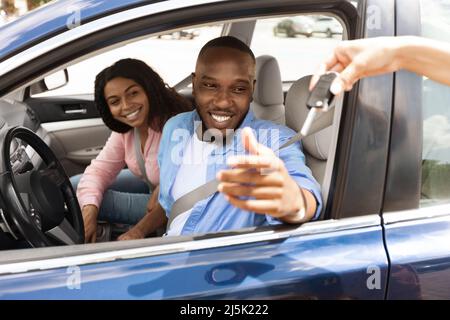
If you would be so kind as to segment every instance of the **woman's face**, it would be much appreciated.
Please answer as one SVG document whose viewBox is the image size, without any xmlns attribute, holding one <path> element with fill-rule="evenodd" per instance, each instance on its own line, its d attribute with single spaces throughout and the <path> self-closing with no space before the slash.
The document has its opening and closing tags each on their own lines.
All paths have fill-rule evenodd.
<svg viewBox="0 0 450 320">
<path fill-rule="evenodd" d="M 132 127 L 140 128 L 144 127 L 148 127 L 149 100 L 143 88 L 133 80 L 121 77 L 117 77 L 107 82 L 107 83 L 104 89 L 104 93 L 105 99 L 113 117 L 115 119 Z"/>
</svg>

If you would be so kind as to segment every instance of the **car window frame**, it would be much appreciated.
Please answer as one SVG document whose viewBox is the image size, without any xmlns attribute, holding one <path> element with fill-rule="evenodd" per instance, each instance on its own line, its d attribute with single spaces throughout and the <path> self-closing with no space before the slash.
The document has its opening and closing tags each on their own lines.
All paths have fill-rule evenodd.
<svg viewBox="0 0 450 320">
<path fill-rule="evenodd" d="M 93 52 L 125 40 L 132 33 L 134 38 L 147 35 L 156 35 L 190 27 L 189 12 L 202 12 L 202 14 L 195 14 L 198 22 L 194 25 L 200 25 L 214 22 L 219 23 L 236 19 L 249 18 L 259 16 L 271 16 L 294 12 L 300 14 L 328 10 L 339 16 L 346 25 L 350 38 L 355 38 L 355 28 L 349 28 L 349 19 L 356 20 L 356 13 L 349 17 L 343 15 L 343 10 L 355 9 L 351 4 L 344 0 L 323 0 L 317 4 L 304 5 L 302 1 L 283 0 L 278 7 L 265 0 L 251 0 L 241 4 L 244 13 L 236 12 L 229 17 L 226 13 L 232 8 L 236 6 L 236 1 L 225 1 L 211 0 L 206 3 L 188 8 L 186 13 L 179 14 L 180 10 L 184 12 L 183 7 L 179 9 L 160 12 L 154 8 L 165 2 L 154 4 L 114 14 L 85 24 L 57 36 L 59 43 L 54 43 L 56 39 L 48 39 L 15 56 L 0 63 L 0 97 L 26 84 L 21 79 L 28 78 L 27 84 L 35 82 L 36 78 L 29 80 L 37 74 L 44 75 L 49 74 L 65 63 L 72 61 L 74 55 L 81 51 Z M 207 18 L 212 5 L 217 8 L 221 8 L 213 18 Z M 265 4 L 258 7 L 254 12 L 246 14 L 245 7 L 253 8 L 258 3 Z M 39 47 L 40 56 L 36 57 L 35 49 Z M 339 3 L 345 3 L 347 6 L 338 6 Z M 328 7 L 334 3 L 334 10 Z M 105 33 L 110 33 L 110 37 L 106 37 Z M 294 2 L 299 9 L 295 10 Z"/>
<path fill-rule="evenodd" d="M 40 71 L 44 74 L 66 63 L 75 52 L 95 52 L 99 46 L 105 47 L 113 43 L 114 33 L 110 34 L 112 30 L 104 30 L 95 34 L 88 35 L 53 51 L 18 68 L 22 73 L 22 79 L 9 79 L 0 81 L 0 93 L 30 83 L 29 77 L 37 73 L 31 71 L 33 67 L 41 66 Z M 244 16 L 247 18 L 259 16 L 263 17 L 270 16 L 274 14 L 324 12 L 325 8 L 329 8 L 330 3 L 337 5 L 342 5 L 342 1 L 336 0 L 322 1 L 318 4 L 305 6 L 302 1 L 295 1 L 295 7 L 292 0 L 283 0 L 275 5 L 269 1 L 257 0 L 247 2 L 248 9 L 260 3 L 265 3 L 264 7 L 255 12 L 242 14 L 242 3 L 238 4 L 238 1 L 222 2 L 215 4 L 215 8 L 223 15 L 233 11 L 234 16 L 227 16 L 226 21 Z M 133 33 L 129 30 L 143 29 L 144 24 L 153 25 L 150 29 L 146 28 L 146 34 L 155 34 L 178 28 L 183 28 L 187 26 L 185 20 L 181 19 L 177 20 L 173 18 L 174 12 L 155 14 L 120 25 L 120 31 L 117 36 L 122 32 Z M 301 226 L 295 225 L 285 225 L 283 231 L 279 231 L 277 227 L 270 227 L 268 232 L 270 236 L 278 239 L 301 235 L 311 229 L 317 229 L 318 233 L 338 230 L 341 223 L 346 228 L 354 228 L 354 223 L 350 218 L 340 221 L 328 220 L 305 224 Z M 179 243 L 194 243 L 198 240 L 205 240 L 206 246 L 212 237 L 219 241 L 224 237 L 231 237 L 238 236 L 242 242 L 242 236 L 252 242 L 257 241 L 263 241 L 268 234 L 263 232 L 267 229 L 263 228 L 252 228 L 248 234 L 246 229 L 215 234 L 209 234 L 202 237 L 190 237 L 185 240 L 180 236 L 173 240 Z M 357 19 L 358 14 L 353 11 L 352 17 L 348 17 L 341 11 L 343 6 L 338 6 L 332 10 L 334 14 L 338 15 L 346 24 L 349 39 L 360 37 L 363 33 L 363 28 Z M 379 215 L 365 215 L 357 218 L 357 226 L 368 226 L 379 225 Z M 146 239 L 144 243 L 152 248 L 165 243 L 168 239 Z M 206 10 L 210 12 L 211 7 L 205 5 L 191 9 L 199 16 L 204 16 Z M 82 252 L 101 253 L 96 245 L 83 245 Z M 178 22 L 170 27 L 163 29 L 162 25 L 165 19 Z M 356 91 L 346 97 L 347 103 L 355 103 Z M 206 16 L 204 23 L 222 21 L 218 15 L 213 20 L 207 21 Z M 100 33 L 104 36 L 103 41 L 96 42 L 92 39 L 98 39 Z M 118 243 L 113 251 L 120 251 L 123 244 Z M 92 46 L 87 45 L 88 40 L 96 44 Z M 194 250 L 188 246 L 184 246 L 185 250 Z M 189 15 L 184 12 L 183 16 L 186 20 Z M 53 61 L 49 64 L 42 63 L 46 61 Z M 364 6 L 360 6 L 358 10 L 363 10 Z M 98 246 L 103 249 L 103 244 Z M 116 257 L 121 257 L 117 252 Z M 159 22 L 150 21 L 154 19 Z M 352 10 L 356 10 L 352 5 Z"/>
<path fill-rule="evenodd" d="M 394 74 L 395 81 L 393 106 L 391 130 L 389 146 L 389 157 L 383 208 L 383 212 L 392 212 L 419 208 L 421 189 L 422 145 L 422 77 L 411 72 L 405 71 L 399 71 Z M 419 1 L 397 0 L 396 6 L 408 5 L 408 13 L 402 10 L 396 10 L 396 16 L 397 36 L 408 35 L 420 36 L 420 29 L 421 23 Z M 408 91 L 408 95 L 403 94 Z"/>
<path fill-rule="evenodd" d="M 367 228 L 380 227 L 381 223 L 379 214 L 336 220 L 327 220 L 304 224 L 300 226 L 284 225 L 246 228 L 237 230 L 188 236 L 179 236 L 114 242 L 94 243 L 56 247 L 36 248 L 3 251 L 9 254 L 0 256 L 0 275 L 21 273 L 36 270 L 42 271 L 73 266 L 78 266 L 122 260 L 165 255 L 209 249 L 257 243 L 266 243 L 270 241 L 282 241 L 290 238 L 315 235 L 317 236 Z"/>
</svg>

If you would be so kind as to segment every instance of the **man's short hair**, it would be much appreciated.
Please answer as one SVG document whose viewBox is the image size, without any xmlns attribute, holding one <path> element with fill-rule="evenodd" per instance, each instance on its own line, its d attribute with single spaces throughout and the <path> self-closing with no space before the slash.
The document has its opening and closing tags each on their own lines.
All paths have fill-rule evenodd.
<svg viewBox="0 0 450 320">
<path fill-rule="evenodd" d="M 237 38 L 230 36 L 223 36 L 211 40 L 204 45 L 200 51 L 198 56 L 198 60 L 203 56 L 208 49 L 217 47 L 221 47 L 235 49 L 248 54 L 252 58 L 253 62 L 256 62 L 255 56 L 250 48 L 243 42 Z"/>
</svg>

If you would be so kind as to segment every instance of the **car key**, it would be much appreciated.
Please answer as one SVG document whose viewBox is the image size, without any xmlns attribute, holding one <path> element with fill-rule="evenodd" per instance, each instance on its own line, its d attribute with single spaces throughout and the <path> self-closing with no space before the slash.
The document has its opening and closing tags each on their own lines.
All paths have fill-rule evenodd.
<svg viewBox="0 0 450 320">
<path fill-rule="evenodd" d="M 334 94 L 330 90 L 331 85 L 334 80 L 338 75 L 336 72 L 328 72 L 321 76 L 312 91 L 311 91 L 306 104 L 309 109 L 314 108 L 320 108 L 326 111 L 331 108 L 334 102 Z"/>
<path fill-rule="evenodd" d="M 331 85 L 336 77 L 338 76 L 338 72 L 328 72 L 321 76 L 313 89 L 310 94 L 307 100 L 306 105 L 310 110 L 300 132 L 302 136 L 307 136 L 313 122 L 318 112 L 326 112 L 334 106 L 335 98 L 334 94 L 330 90 Z"/>
</svg>

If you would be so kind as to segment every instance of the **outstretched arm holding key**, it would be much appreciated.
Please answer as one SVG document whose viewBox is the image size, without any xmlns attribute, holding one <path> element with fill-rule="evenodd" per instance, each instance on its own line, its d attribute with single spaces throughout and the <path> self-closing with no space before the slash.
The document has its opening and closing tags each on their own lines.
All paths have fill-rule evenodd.
<svg viewBox="0 0 450 320">
<path fill-rule="evenodd" d="M 450 85 L 450 43 L 443 42 L 414 36 L 404 36 L 400 37 L 383 37 L 359 40 L 348 41 L 344 41 L 337 46 L 332 54 L 321 66 L 310 82 L 310 90 L 315 86 L 321 74 L 327 71 L 335 71 L 341 74 L 334 81 L 331 87 L 331 92 L 336 95 L 351 90 L 355 82 L 364 77 L 373 76 L 405 69 L 427 77 L 435 81 Z"/>
</svg>

